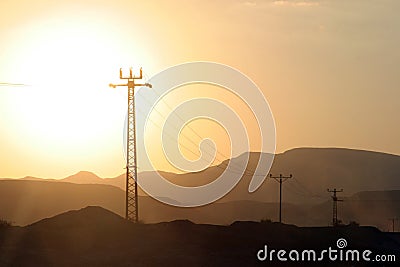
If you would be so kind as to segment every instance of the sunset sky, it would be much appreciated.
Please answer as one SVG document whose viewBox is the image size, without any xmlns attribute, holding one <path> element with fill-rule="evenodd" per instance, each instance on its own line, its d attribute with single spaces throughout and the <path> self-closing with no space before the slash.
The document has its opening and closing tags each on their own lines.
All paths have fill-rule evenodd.
<svg viewBox="0 0 400 267">
<path fill-rule="evenodd" d="M 27 87 L 0 86 L 0 177 L 23 177 L 27 175 L 48 178 L 62 178 L 82 170 L 92 171 L 102 177 L 114 177 L 124 172 L 124 160 L 122 146 L 123 126 L 126 109 L 126 88 L 110 89 L 109 82 L 118 82 L 119 67 L 142 67 L 147 78 L 173 65 L 191 61 L 214 61 L 232 66 L 250 77 L 261 89 L 269 103 L 275 119 L 278 153 L 296 147 L 344 147 L 385 152 L 400 155 L 400 77 L 399 73 L 400 59 L 400 1 L 394 0 L 365 1 L 303 0 L 275 1 L 271 0 L 247 1 L 232 0 L 212 1 L 149 1 L 39 0 L 35 1 L 3 0 L 0 5 L 0 83 L 26 83 Z M 228 148 L 224 146 L 223 129 L 207 133 L 201 125 L 194 125 L 202 136 L 215 135 L 217 145 L 225 155 Z"/>
</svg>

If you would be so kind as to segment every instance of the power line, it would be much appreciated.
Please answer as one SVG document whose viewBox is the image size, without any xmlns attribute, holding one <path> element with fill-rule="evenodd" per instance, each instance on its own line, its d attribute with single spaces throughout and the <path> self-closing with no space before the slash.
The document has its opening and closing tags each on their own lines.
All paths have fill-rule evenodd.
<svg viewBox="0 0 400 267">
<path fill-rule="evenodd" d="M 311 191 L 305 186 L 297 179 L 295 178 L 297 177 L 293 177 L 293 179 L 297 185 L 299 185 L 303 190 L 308 193 L 310 197 L 315 198 L 326 199 L 326 197 L 315 193 Z"/>
<path fill-rule="evenodd" d="M 0 86 L 10 86 L 15 87 L 26 86 L 30 86 L 30 85 L 19 83 L 8 83 L 0 82 Z"/>
<path fill-rule="evenodd" d="M 181 131 L 180 135 L 184 137 L 186 139 L 191 143 L 196 146 L 197 146 L 197 143 L 196 143 L 185 134 L 184 135 Z M 160 115 L 163 119 L 167 119 L 161 112 L 154 107 L 151 109 L 157 112 L 156 113 Z M 151 105 L 151 102 L 143 95 L 142 94 L 143 99 L 148 103 Z M 213 155 L 207 151 L 206 152 L 207 154 L 211 156 L 215 156 Z M 163 129 L 162 127 L 157 125 L 162 131 Z M 180 130 L 175 126 L 173 126 L 175 129 Z M 157 124 L 153 121 L 152 120 L 153 124 Z M 147 115 L 143 113 L 143 112 L 141 113 L 145 115 Z M 176 139 L 174 138 L 173 138 L 174 140 Z M 183 145 L 180 143 L 179 143 L 179 144 Z M 197 156 L 197 153 L 196 154 Z"/>
<path fill-rule="evenodd" d="M 234 169 L 225 168 L 219 165 L 216 165 L 211 167 L 215 167 L 224 171 L 227 171 L 232 173 L 239 174 L 244 176 L 248 176 L 253 175 L 253 174 L 251 174 L 244 172 L 237 171 Z M 196 156 L 198 156 L 198 154 L 188 147 L 180 142 L 174 137 L 167 132 L 165 132 L 166 136 L 170 138 L 172 141 L 177 142 L 178 142 L 179 145 L 187 150 L 191 153 Z M 152 122 L 155 126 L 161 130 L 163 130 L 163 129 L 160 125 L 150 118 L 148 118 L 150 122 Z M 142 114 L 143 115 L 147 115 L 143 112 L 138 108 L 136 108 L 138 112 Z M 200 158 L 200 160 L 205 161 L 203 162 L 210 163 L 203 158 Z M 262 176 L 260 175 L 254 174 L 254 175 L 255 176 Z"/>
<path fill-rule="evenodd" d="M 288 191 L 290 191 L 290 193 L 294 194 L 301 197 L 305 199 L 308 198 L 316 198 L 326 200 L 329 198 L 327 197 L 322 197 L 315 195 L 309 194 L 311 193 L 306 192 L 296 185 L 296 183 L 289 183 L 287 186 Z"/>
<path fill-rule="evenodd" d="M 246 168 L 243 170 L 239 167 L 234 164 L 229 158 L 225 156 L 231 163 L 232 170 L 228 170 L 231 172 L 243 175 L 254 176 L 266 176 L 264 175 L 256 174 L 255 172 Z M 156 93 L 165 104 L 172 112 L 176 116 L 183 122 L 185 122 L 182 117 L 180 117 L 172 107 L 168 105 L 161 95 L 154 90 L 151 90 Z M 215 156 L 216 161 L 220 164 L 225 162 L 226 160 L 222 160 L 218 158 L 219 157 L 206 150 L 204 152 L 213 158 Z M 197 144 L 189 137 L 185 134 L 181 133 L 180 134 L 191 143 L 197 146 Z M 159 110 L 158 111 L 154 105 L 152 109 L 164 119 L 167 119 L 165 115 L 163 115 Z M 189 125 L 186 126 L 197 136 L 202 140 L 204 139 Z M 139 96 L 141 96 L 145 101 L 151 105 L 152 104 L 143 94 Z M 153 121 L 151 122 L 156 125 L 160 130 L 164 130 L 163 128 Z M 199 155 L 185 146 L 186 149 L 191 151 L 195 156 Z M 217 165 L 213 166 L 225 170 L 227 169 Z M 217 148 L 216 152 L 221 155 L 223 155 Z M 176 126 L 172 125 L 175 129 L 180 130 Z M 212 146 L 208 143 L 205 143 L 210 147 Z M 179 141 L 178 142 L 182 147 L 183 145 Z M 201 158 L 201 159 L 209 163 L 205 159 Z M 141 114 L 146 115 L 142 111 Z M 175 138 L 172 139 L 175 141 Z"/>
<path fill-rule="evenodd" d="M 158 98 L 171 110 L 174 115 L 184 123 L 186 122 L 170 105 L 166 102 L 161 94 L 156 91 L 158 90 L 152 90 L 153 94 L 154 92 Z M 195 131 L 190 125 L 186 125 L 194 134 L 202 140 L 205 139 Z M 230 160 L 230 157 L 227 156 L 221 152 L 217 149 L 216 148 L 216 153 L 220 155 L 227 160 Z M 249 171 L 246 167 L 244 171 L 247 172 L 248 175 L 259 176 L 266 176 L 264 175 L 259 175 L 254 173 L 254 171 Z M 221 163 L 222 163 L 226 160 L 219 160 L 217 156 L 215 154 L 216 159 Z M 210 147 L 213 148 L 209 143 L 205 143 Z M 240 170 L 243 169 L 239 167 L 238 169 Z"/>
<path fill-rule="evenodd" d="M 198 153 L 195 152 L 191 149 L 185 145 L 178 141 L 176 141 L 176 138 L 171 135 L 167 132 L 165 132 L 166 136 L 169 137 L 172 141 L 177 142 L 178 142 L 179 145 L 187 150 L 193 154 L 193 155 L 198 156 Z M 162 130 L 162 127 L 155 122 L 155 121 L 150 118 L 147 119 L 155 125 L 155 126 L 161 130 Z M 140 110 L 140 108 L 137 108 L 137 111 L 143 115 L 147 115 L 145 113 Z"/>
<path fill-rule="evenodd" d="M 346 198 L 346 202 L 399 202 L 400 200 L 400 199 L 356 199 Z"/>
</svg>

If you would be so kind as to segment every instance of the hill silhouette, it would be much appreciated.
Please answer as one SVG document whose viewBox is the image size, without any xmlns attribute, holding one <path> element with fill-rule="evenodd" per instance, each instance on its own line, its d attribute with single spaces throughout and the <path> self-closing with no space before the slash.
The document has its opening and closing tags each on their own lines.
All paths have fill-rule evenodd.
<svg viewBox="0 0 400 267">
<path fill-rule="evenodd" d="M 375 254 L 392 254 L 398 257 L 400 245 L 395 235 L 384 233 L 372 227 L 342 227 L 336 228 L 328 227 L 304 228 L 276 223 L 238 222 L 225 226 L 197 224 L 184 220 L 152 224 L 132 224 L 109 211 L 99 207 L 87 207 L 80 210 L 70 211 L 35 223 L 25 227 L 9 227 L 0 229 L 0 266 L 174 266 L 178 265 L 191 266 L 258 266 L 267 264 L 275 266 L 309 266 L 310 262 L 302 264 L 298 262 L 278 264 L 274 262 L 259 262 L 256 257 L 257 252 L 267 244 L 269 248 L 284 249 L 313 249 L 320 251 L 329 247 L 336 247 L 336 241 L 340 238 L 346 239 L 350 248 L 362 250 L 369 249 Z M 317 263 L 330 266 L 349 266 L 348 262 L 336 262 L 324 261 Z"/>
<path fill-rule="evenodd" d="M 90 205 L 102 206 L 115 212 L 121 214 L 123 213 L 125 196 L 122 190 L 113 186 L 96 184 L 77 184 L 61 182 L 43 181 L 11 180 L 2 180 L 0 183 L 0 217 L 13 222 L 18 225 L 23 225 L 73 209 L 78 209 Z"/>
<path fill-rule="evenodd" d="M 125 194 L 121 189 L 113 186 L 94 184 L 77 184 L 61 182 L 8 180 L 2 180 L 0 184 L 0 218 L 10 221 L 17 225 L 27 225 L 44 218 L 50 217 L 60 213 L 89 206 L 100 206 L 112 211 L 120 216 L 124 216 Z M 168 206 L 149 197 L 141 196 L 139 200 L 140 206 L 140 218 L 147 223 L 151 223 L 181 219 L 188 219 L 197 223 L 202 223 L 226 225 L 238 220 L 257 221 L 264 219 L 277 220 L 278 206 L 277 202 L 262 202 L 245 200 L 214 203 L 206 206 L 193 208 L 183 208 Z M 344 198 L 344 202 L 339 203 L 339 218 L 345 222 L 356 221 L 363 225 L 373 225 L 382 230 L 388 230 L 390 225 L 388 218 L 400 217 L 400 191 L 372 191 L 370 192 L 360 192 L 352 196 Z M 319 204 L 311 205 L 303 205 L 283 202 L 283 220 L 288 223 L 303 226 L 326 226 L 330 224 L 331 220 L 332 203 L 329 199 Z"/>
<path fill-rule="evenodd" d="M 83 184 L 102 184 L 104 179 L 103 179 L 99 177 L 95 174 L 91 172 L 87 171 L 80 171 L 80 172 L 62 179 L 62 181 L 67 182 Z"/>
<path fill-rule="evenodd" d="M 339 204 L 339 217 L 346 223 L 353 220 L 363 225 L 373 225 L 387 231 L 389 227 L 388 217 L 400 217 L 400 190 L 394 190 L 400 186 L 400 157 L 382 153 L 347 149 L 323 148 L 303 148 L 291 150 L 276 156 L 270 173 L 292 173 L 295 177 L 283 185 L 283 217 L 285 222 L 302 226 L 329 225 L 331 218 L 331 204 L 330 194 L 325 190 L 329 187 L 344 188 L 344 193 L 340 195 L 347 200 Z M 125 198 L 122 185 L 126 182 L 124 174 L 114 178 L 101 178 L 90 172 L 80 172 L 61 180 L 56 180 L 27 177 L 20 179 L 8 179 L 0 181 L 0 217 L 19 225 L 26 225 L 38 220 L 70 210 L 92 205 L 101 206 L 123 216 Z M 226 196 L 212 205 L 189 209 L 167 206 L 148 197 L 140 190 L 141 218 L 146 222 L 156 222 L 180 219 L 189 219 L 197 223 L 229 224 L 236 220 L 249 220 L 258 221 L 264 218 L 277 220 L 278 183 L 268 178 L 257 192 L 248 194 L 249 176 L 244 176 L 235 188 Z M 225 161 L 218 167 L 212 167 L 200 172 L 183 174 L 161 173 L 169 180 L 179 184 L 189 186 L 206 183 L 214 179 L 222 172 Z M 251 152 L 248 169 L 252 170 L 259 154 Z M 140 172 L 142 179 L 152 176 L 154 172 Z M 245 155 L 231 160 L 237 162 L 243 160 Z"/>
<path fill-rule="evenodd" d="M 325 201 L 329 196 L 326 188 L 343 188 L 348 196 L 361 191 L 379 191 L 400 189 L 400 156 L 368 151 L 337 148 L 298 148 L 276 155 L 270 173 L 275 174 L 293 174 L 295 179 L 289 181 L 284 185 L 286 193 L 283 201 L 299 204 L 316 204 Z M 265 202 L 275 202 L 278 198 L 278 184 L 273 179 L 266 179 L 261 187 L 252 194 L 248 193 L 248 188 L 251 176 L 244 176 L 235 188 L 220 201 L 251 200 Z M 204 171 L 194 174 L 180 175 L 171 179 L 171 181 L 184 185 L 186 180 L 214 179 L 222 170 L 216 167 L 210 167 Z M 250 153 L 250 159 L 247 170 L 253 171 L 260 153 Z M 245 154 L 231 161 L 239 162 L 245 159 Z"/>
<path fill-rule="evenodd" d="M 70 227 L 83 227 L 85 224 L 89 227 L 97 227 L 104 228 L 111 227 L 118 224 L 124 224 L 129 223 L 124 219 L 120 216 L 108 210 L 98 206 L 90 206 L 77 210 L 72 210 L 55 216 L 50 218 L 46 218 L 29 225 L 28 228 L 48 229 L 46 230 L 54 229 L 52 230 L 62 229 Z"/>
<path fill-rule="evenodd" d="M 375 191 L 400 190 L 400 156 L 377 152 L 340 148 L 296 148 L 276 155 L 270 173 L 276 174 L 281 173 L 291 173 L 296 178 L 285 184 L 285 188 L 288 192 L 285 196 L 285 202 L 300 204 L 317 204 L 329 199 L 329 195 L 326 191 L 327 188 L 343 188 L 348 196 L 361 191 Z M 218 202 L 249 200 L 263 202 L 275 202 L 278 198 L 278 185 L 273 179 L 266 179 L 261 187 L 256 192 L 249 194 L 248 189 L 251 176 L 243 176 L 237 186 Z M 212 166 L 200 172 L 179 174 L 160 172 L 166 179 L 176 184 L 184 186 L 196 186 L 206 184 L 216 179 L 223 171 L 229 161 L 227 160 L 216 166 Z M 125 174 L 112 178 L 101 178 L 91 172 L 80 172 L 60 181 L 82 184 L 104 184 L 116 186 L 125 191 Z M 249 163 L 247 167 L 247 172 L 252 173 L 261 154 L 253 152 L 249 154 Z M 231 160 L 234 166 L 242 165 L 247 155 L 245 154 Z M 150 171 L 139 172 L 140 179 L 151 179 L 156 173 Z M 139 195 L 146 195 L 140 189 Z"/>
</svg>

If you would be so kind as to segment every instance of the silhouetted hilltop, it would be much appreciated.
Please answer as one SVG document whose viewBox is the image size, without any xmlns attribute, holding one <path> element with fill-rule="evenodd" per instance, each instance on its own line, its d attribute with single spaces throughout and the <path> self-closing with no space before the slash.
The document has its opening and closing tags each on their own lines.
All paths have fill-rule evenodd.
<svg viewBox="0 0 400 267">
<path fill-rule="evenodd" d="M 108 210 L 98 206 L 90 206 L 77 210 L 72 210 L 55 216 L 50 218 L 46 218 L 32 224 L 26 227 L 44 229 L 61 229 L 73 227 L 113 227 L 116 225 L 129 223 L 120 216 Z"/>
<path fill-rule="evenodd" d="M 336 248 L 338 238 L 345 238 L 350 249 L 370 250 L 375 254 L 395 254 L 398 258 L 400 245 L 392 235 L 384 233 L 372 227 L 324 227 L 304 228 L 276 223 L 236 222 L 228 226 L 197 224 L 184 220 L 151 224 L 133 224 L 124 220 L 119 216 L 99 207 L 88 207 L 80 210 L 70 211 L 35 223 L 29 226 L 5 228 L 0 229 L 0 266 L 178 266 L 257 266 L 261 265 L 278 266 L 309 266 L 310 262 L 302 264 L 298 262 L 278 264 L 276 260 L 272 262 L 261 262 L 257 260 L 257 252 L 266 245 L 271 249 L 312 249 L 320 251 L 329 247 Z M 349 263 L 323 261 L 318 264 L 334 266 L 350 266 Z"/>
<path fill-rule="evenodd" d="M 95 174 L 91 172 L 87 171 L 80 171 L 80 172 L 62 179 L 62 181 L 67 182 L 83 184 L 92 184 L 90 183 L 98 184 L 102 184 L 104 179 L 103 179 L 99 177 Z"/>
</svg>

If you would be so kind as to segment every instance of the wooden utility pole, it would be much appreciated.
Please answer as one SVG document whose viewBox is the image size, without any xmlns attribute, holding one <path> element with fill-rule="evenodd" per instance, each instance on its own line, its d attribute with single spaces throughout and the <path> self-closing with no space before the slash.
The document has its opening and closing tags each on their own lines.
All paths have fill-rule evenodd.
<svg viewBox="0 0 400 267">
<path fill-rule="evenodd" d="M 275 178 L 271 173 L 269 177 L 276 180 L 279 184 L 279 221 L 281 224 L 282 220 L 282 183 L 288 179 L 292 178 L 292 174 L 291 174 L 288 176 L 283 176 L 281 173 L 279 176 L 275 176 Z"/>
</svg>

